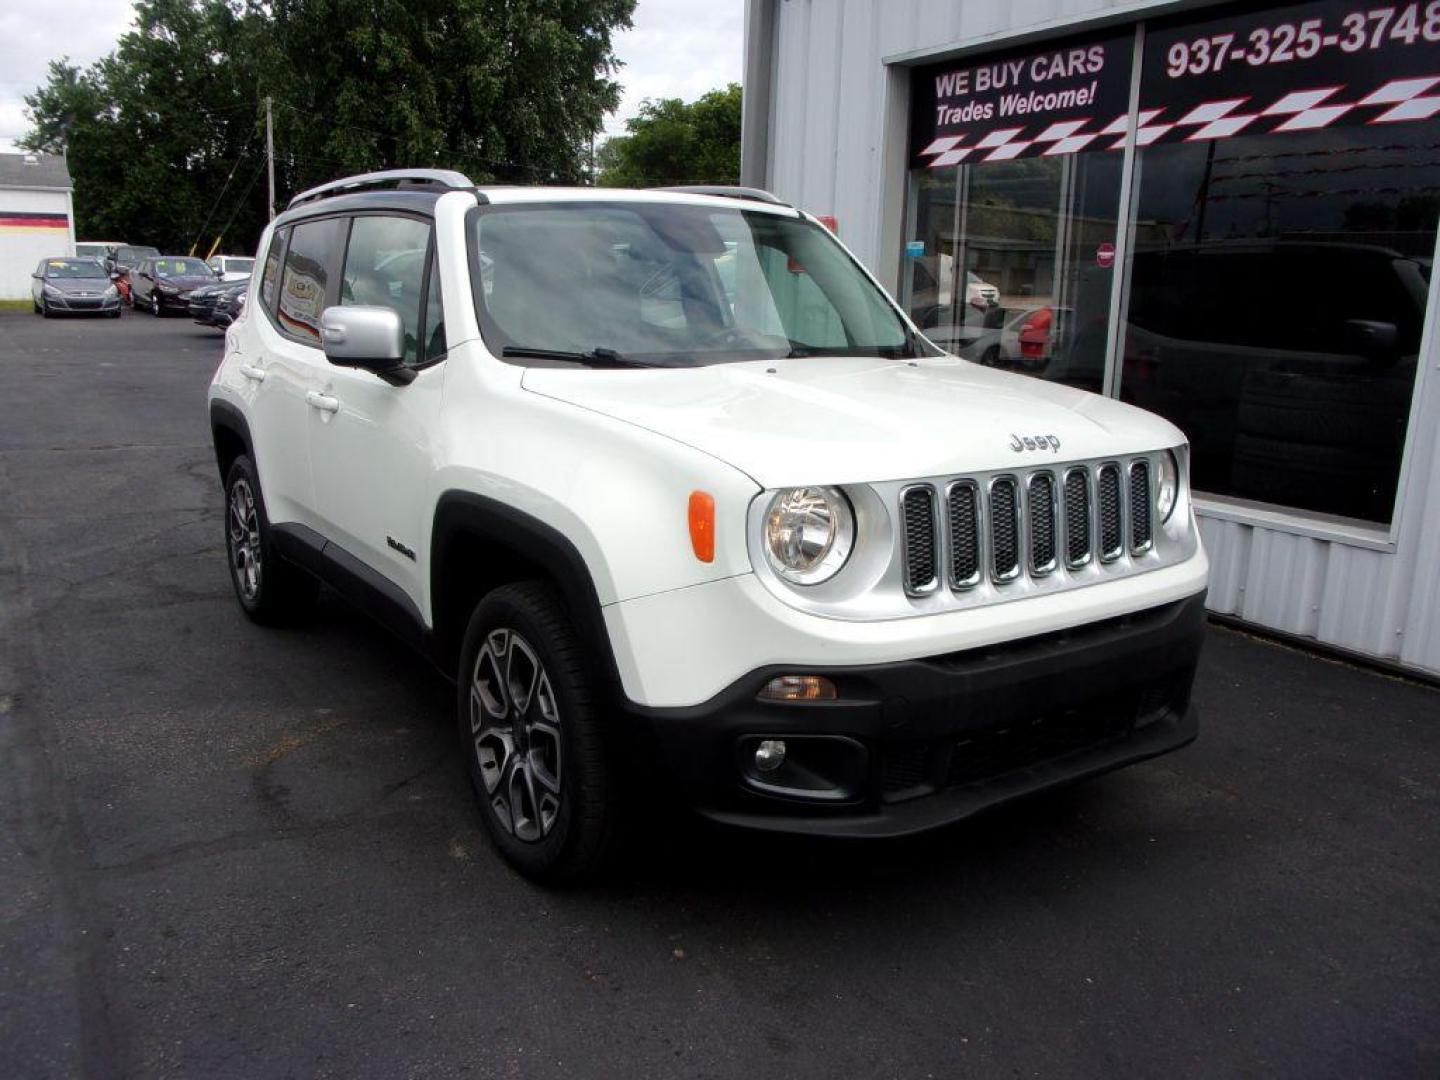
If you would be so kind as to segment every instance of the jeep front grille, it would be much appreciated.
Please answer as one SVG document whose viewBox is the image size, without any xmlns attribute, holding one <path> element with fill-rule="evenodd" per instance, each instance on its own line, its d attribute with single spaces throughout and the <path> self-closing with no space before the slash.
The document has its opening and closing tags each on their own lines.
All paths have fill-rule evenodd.
<svg viewBox="0 0 1440 1080">
<path fill-rule="evenodd" d="M 1139 558 L 1154 547 L 1151 463 L 1144 457 L 1122 462 L 1081 463 L 997 475 L 987 479 L 964 477 L 905 485 L 899 495 L 905 593 L 918 597 L 936 591 L 942 583 L 957 592 L 971 590 L 986 580 L 998 589 L 1023 579 L 1034 580 L 1059 574 L 1080 575 L 1091 569 L 1092 562 L 1113 563 L 1128 553 Z"/>
<path fill-rule="evenodd" d="M 979 583 L 982 567 L 981 535 L 979 530 L 980 494 L 978 485 L 974 481 L 960 480 L 950 485 L 947 503 L 950 551 L 950 581 L 955 589 L 968 589 Z"/>
<path fill-rule="evenodd" d="M 1151 522 L 1150 470 L 1148 461 L 1141 459 L 1131 463 L 1129 471 L 1130 489 L 1130 540 L 1132 553 L 1140 553 L 1149 549 L 1152 540 Z"/>
<path fill-rule="evenodd" d="M 937 559 L 937 544 L 934 489 L 928 485 L 917 485 L 906 489 L 900 494 L 905 541 L 905 562 L 904 571 L 906 591 L 913 595 L 921 595 L 938 588 Z"/>
</svg>

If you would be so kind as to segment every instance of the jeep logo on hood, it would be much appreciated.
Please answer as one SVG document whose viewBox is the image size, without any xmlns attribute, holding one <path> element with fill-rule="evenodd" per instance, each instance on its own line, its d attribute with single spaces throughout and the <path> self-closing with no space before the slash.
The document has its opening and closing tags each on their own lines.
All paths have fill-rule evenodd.
<svg viewBox="0 0 1440 1080">
<path fill-rule="evenodd" d="M 1029 436 L 1024 436 L 1011 433 L 1010 448 L 1017 453 L 1027 450 L 1039 450 L 1048 449 L 1057 454 L 1061 444 L 1059 438 L 1052 434 Z"/>
</svg>

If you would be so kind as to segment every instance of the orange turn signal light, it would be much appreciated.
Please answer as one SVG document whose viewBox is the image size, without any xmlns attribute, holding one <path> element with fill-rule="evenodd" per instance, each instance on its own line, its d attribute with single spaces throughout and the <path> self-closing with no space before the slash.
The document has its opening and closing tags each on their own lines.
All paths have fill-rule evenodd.
<svg viewBox="0 0 1440 1080">
<path fill-rule="evenodd" d="M 822 676 L 808 675 L 784 675 L 771 679 L 761 690 L 758 696 L 761 700 L 782 701 L 788 702 L 834 700 L 838 698 L 837 688 L 831 680 Z"/>
<path fill-rule="evenodd" d="M 689 533 L 695 557 L 701 562 L 710 563 L 714 562 L 715 546 L 715 509 L 714 498 L 708 492 L 694 491 L 689 495 L 688 512 Z"/>
</svg>

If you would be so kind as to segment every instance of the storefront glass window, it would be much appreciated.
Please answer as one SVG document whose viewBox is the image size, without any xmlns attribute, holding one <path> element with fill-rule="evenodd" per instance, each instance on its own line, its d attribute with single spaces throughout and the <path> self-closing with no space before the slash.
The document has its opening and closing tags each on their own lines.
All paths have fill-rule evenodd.
<svg viewBox="0 0 1440 1080">
<path fill-rule="evenodd" d="M 1425 41 L 1423 10 L 1415 9 L 1416 26 L 1391 36 L 1406 7 L 1374 13 L 1353 4 L 1322 2 L 1153 29 L 1147 34 L 1141 114 L 1156 138 L 1138 154 L 1134 247 L 1122 350 L 1124 399 L 1171 418 L 1191 439 L 1193 485 L 1201 492 L 1384 524 L 1391 520 L 1415 377 L 1440 200 L 1440 125 L 1421 116 L 1440 112 L 1440 98 L 1423 99 L 1440 77 L 1413 78 L 1411 67 L 1432 68 L 1436 46 Z M 1274 52 L 1289 42 L 1288 58 L 1277 63 Z M 1217 71 L 1214 56 L 1223 47 L 1228 58 Z"/>
<path fill-rule="evenodd" d="M 1250 4 L 1145 24 L 1136 108 L 1130 102 L 1135 29 L 916 69 L 913 77 L 909 226 L 901 273 L 902 301 L 932 341 L 967 359 L 1120 396 L 1174 420 L 1192 443 L 1192 484 L 1199 493 L 1387 526 L 1393 515 L 1425 316 L 1440 199 L 1440 2 L 1375 6 L 1355 0 L 1316 0 L 1279 8 Z M 1125 159 L 1134 163 L 1124 237 L 1117 231 Z M 1108 340 L 1112 301 L 1119 298 L 1118 336 Z"/>
<path fill-rule="evenodd" d="M 1102 390 L 1123 158 L 1114 148 L 1118 133 L 1074 136 L 1100 114 L 1113 126 L 1124 125 L 1133 39 L 1123 36 L 927 69 L 917 74 L 913 223 L 901 288 L 913 319 L 938 346 L 979 363 L 1057 380 L 1095 391 Z"/>
</svg>

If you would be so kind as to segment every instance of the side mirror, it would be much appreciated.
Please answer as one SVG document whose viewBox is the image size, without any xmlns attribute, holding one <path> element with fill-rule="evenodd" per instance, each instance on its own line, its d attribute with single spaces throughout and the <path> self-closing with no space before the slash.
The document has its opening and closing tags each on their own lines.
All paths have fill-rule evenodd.
<svg viewBox="0 0 1440 1080">
<path fill-rule="evenodd" d="M 415 372 L 404 365 L 404 327 L 400 314 L 387 306 L 332 306 L 321 314 L 320 329 L 323 349 L 327 358 L 332 364 L 369 371 L 394 386 L 405 385 L 414 380 Z"/>
<path fill-rule="evenodd" d="M 1398 341 L 1398 328 L 1394 323 L 1357 319 L 1348 321 L 1344 324 L 1345 344 L 1348 349 L 1372 361 L 1394 359 Z"/>
</svg>

